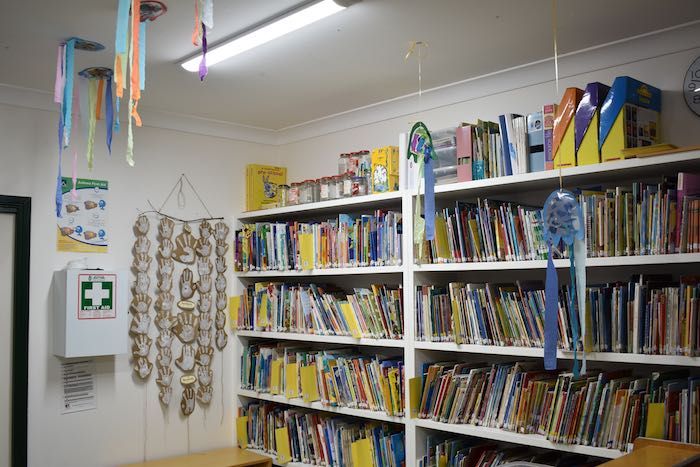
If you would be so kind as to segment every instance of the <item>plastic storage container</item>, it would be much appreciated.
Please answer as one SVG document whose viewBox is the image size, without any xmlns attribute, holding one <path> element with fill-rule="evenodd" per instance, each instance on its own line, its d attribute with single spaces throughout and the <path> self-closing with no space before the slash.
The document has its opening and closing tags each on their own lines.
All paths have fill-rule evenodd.
<svg viewBox="0 0 700 467">
<path fill-rule="evenodd" d="M 319 181 L 319 201 L 326 201 L 330 199 L 330 186 L 331 177 L 322 177 Z"/>
<path fill-rule="evenodd" d="M 290 187 L 291 186 L 284 184 L 278 186 L 278 205 L 279 207 L 283 207 L 288 205 L 288 197 L 289 193 Z"/>
<path fill-rule="evenodd" d="M 340 155 L 338 161 L 338 174 L 341 175 L 350 170 L 350 166 L 349 168 L 350 162 L 350 158 L 349 154 L 345 153 L 341 154 Z"/>
<path fill-rule="evenodd" d="M 287 195 L 287 205 L 299 205 L 299 192 L 301 183 L 297 182 L 293 182 L 291 185 Z"/>
</svg>

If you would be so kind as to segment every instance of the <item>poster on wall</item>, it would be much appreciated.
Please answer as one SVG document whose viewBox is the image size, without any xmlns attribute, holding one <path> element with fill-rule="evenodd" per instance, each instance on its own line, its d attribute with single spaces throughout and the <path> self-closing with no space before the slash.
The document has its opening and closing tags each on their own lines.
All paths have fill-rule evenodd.
<svg viewBox="0 0 700 467">
<path fill-rule="evenodd" d="M 57 250 L 64 252 L 82 252 L 103 253 L 107 252 L 109 238 L 107 229 L 108 207 L 108 181 L 76 178 L 76 186 L 74 191 L 73 180 L 68 177 L 62 177 L 62 188 L 63 206 L 62 217 L 57 218 Z"/>
</svg>

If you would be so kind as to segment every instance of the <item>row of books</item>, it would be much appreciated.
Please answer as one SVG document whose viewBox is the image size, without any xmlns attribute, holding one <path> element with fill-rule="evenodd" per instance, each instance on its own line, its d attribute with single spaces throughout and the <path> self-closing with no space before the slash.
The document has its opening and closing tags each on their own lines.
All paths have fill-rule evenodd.
<svg viewBox="0 0 700 467">
<path fill-rule="evenodd" d="M 402 255 L 401 241 L 402 235 L 402 218 L 400 212 L 376 210 L 374 214 L 357 216 L 342 213 L 336 218 L 321 222 L 271 222 L 247 224 L 235 232 L 234 248 L 235 271 L 300 270 L 308 270 L 316 268 L 401 265 Z"/>
<path fill-rule="evenodd" d="M 289 399 L 301 397 L 306 403 L 320 401 L 323 405 L 331 407 L 345 407 L 381 411 L 391 416 L 402 416 L 404 412 L 404 367 L 402 359 L 389 359 L 378 356 L 370 357 L 358 354 L 351 349 L 341 349 L 318 351 L 311 351 L 295 347 L 287 347 L 282 344 L 260 344 L 243 348 L 241 359 L 241 371 L 240 384 L 241 388 L 276 395 L 283 395 Z"/>
<path fill-rule="evenodd" d="M 647 276 L 632 276 L 629 282 L 594 285 L 586 289 L 586 309 L 581 314 L 577 301 L 573 301 L 570 288 L 566 286 L 560 290 L 558 307 L 559 347 L 565 350 L 584 349 L 589 352 L 611 352 L 662 355 L 700 356 L 700 325 L 698 308 L 700 303 L 700 277 L 684 276 L 674 282 L 670 276 L 662 275 Z M 545 285 L 537 281 L 521 281 L 514 284 L 469 284 L 454 282 L 445 286 L 428 285 L 416 286 L 416 336 L 417 340 L 485 345 L 544 347 Z M 581 322 L 586 324 L 586 333 L 582 335 Z M 574 334 L 579 335 L 579 341 L 574 343 Z"/>
<path fill-rule="evenodd" d="M 700 175 L 679 172 L 678 177 L 664 178 L 658 185 L 639 182 L 608 189 L 594 188 L 576 189 L 584 218 L 588 257 L 603 257 L 700 252 Z M 456 202 L 455 206 L 437 211 L 435 221 L 435 239 L 424 243 L 424 256 L 428 262 L 437 263 L 499 261 L 514 261 L 546 259 L 548 248 L 544 240 L 541 208 L 500 201 L 478 200 L 477 203 Z M 556 244 L 555 254 L 566 257 L 566 252 Z"/>
<path fill-rule="evenodd" d="M 266 402 L 248 404 L 246 408 L 239 408 L 239 417 L 237 421 L 237 429 L 246 431 L 244 436 L 238 435 L 239 444 L 245 442 L 248 447 L 256 448 L 277 456 L 278 461 L 285 463 L 292 461 L 313 465 L 333 467 L 400 467 L 405 465 L 404 431 L 390 425 L 357 420 L 298 409 L 294 409 Z"/>
<path fill-rule="evenodd" d="M 686 369 L 666 372 L 655 372 L 645 376 L 634 376 L 630 370 L 610 371 L 593 370 L 575 379 L 574 374 L 543 370 L 535 363 L 470 364 L 445 362 L 425 365 L 422 376 L 416 380 L 421 389 L 416 409 L 420 418 L 427 418 L 446 423 L 467 424 L 498 428 L 512 432 L 543 435 L 553 442 L 568 444 L 576 444 L 624 450 L 638 435 L 684 442 L 698 443 L 700 430 L 700 376 L 690 376 Z"/>
<path fill-rule="evenodd" d="M 416 465 L 420 467 L 493 467 L 505 465 L 528 465 L 566 467 L 581 467 L 599 465 L 599 461 L 592 460 L 584 455 L 541 450 L 525 446 L 504 446 L 488 441 L 463 437 L 428 436 L 426 442 L 426 454 L 418 459 Z"/>
<path fill-rule="evenodd" d="M 404 318 L 402 286 L 395 286 L 374 284 L 367 288 L 354 288 L 350 294 L 336 287 L 312 284 L 266 283 L 258 283 L 247 287 L 237 317 L 237 329 L 251 329 L 262 331 L 286 332 L 373 338 L 402 339 Z"/>
</svg>

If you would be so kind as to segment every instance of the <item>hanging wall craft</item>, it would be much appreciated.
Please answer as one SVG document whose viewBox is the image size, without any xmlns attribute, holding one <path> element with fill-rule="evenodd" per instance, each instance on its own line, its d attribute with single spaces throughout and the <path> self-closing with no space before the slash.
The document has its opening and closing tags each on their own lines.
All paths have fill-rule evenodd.
<svg viewBox="0 0 700 467">
<path fill-rule="evenodd" d="M 198 75 L 201 82 L 204 80 L 208 73 L 208 68 L 206 62 L 206 57 L 208 49 L 207 36 L 207 28 L 213 29 L 213 0 L 195 0 L 195 6 L 194 27 L 192 35 L 192 45 L 199 46 L 201 42 L 202 52 L 202 57 L 200 62 Z"/>
<path fill-rule="evenodd" d="M 421 122 L 416 122 L 409 135 L 409 140 L 407 157 L 414 159 L 418 166 L 417 199 L 414 216 L 414 244 L 421 246 L 424 240 L 434 240 L 434 219 L 435 211 L 434 190 L 435 180 L 432 163 L 434 157 L 434 153 L 432 137 L 425 124 Z M 422 181 L 424 181 L 424 217 L 421 216 L 420 189 Z M 419 248 L 419 260 L 423 248 Z"/>
<path fill-rule="evenodd" d="M 58 45 L 54 93 L 54 102 L 59 104 L 58 147 L 58 171 L 56 185 L 56 196 L 55 200 L 56 216 L 61 218 L 62 202 L 61 190 L 62 180 L 61 162 L 63 150 L 69 147 L 71 138 L 71 133 L 78 111 L 78 94 L 74 92 L 75 72 L 75 51 L 97 51 L 105 49 L 102 44 L 76 37 L 72 37 Z"/>
<path fill-rule="evenodd" d="M 88 122 L 88 132 L 86 146 L 86 154 L 88 169 L 92 170 L 94 159 L 94 138 L 96 126 L 96 121 L 104 119 L 106 132 L 106 147 L 111 155 L 112 132 L 114 116 L 112 100 L 112 80 L 113 74 L 112 69 L 103 67 L 90 67 L 79 72 L 79 76 L 87 81 L 88 96 L 87 107 L 88 116 L 83 116 L 83 120 Z"/>
<path fill-rule="evenodd" d="M 169 406 L 172 398 L 174 381 L 179 378 L 182 390 L 180 404 L 181 412 L 188 417 L 195 409 L 197 401 L 202 408 L 210 405 L 214 395 L 213 382 L 215 375 L 212 365 L 217 351 L 223 350 L 227 343 L 226 326 L 226 308 L 228 304 L 226 273 L 227 237 L 230 229 L 219 217 L 186 221 L 167 216 L 154 208 L 157 226 L 155 238 L 157 242 L 157 269 L 155 278 L 150 278 L 151 265 L 148 217 L 143 213 L 137 220 L 135 230 L 137 237 L 134 249 L 134 270 L 135 278 L 132 300 L 132 312 L 135 313 L 130 330 L 132 338 L 136 371 L 143 380 L 147 379 L 152 367 L 148 354 L 153 340 L 158 352 L 155 360 L 159 401 L 165 407 Z M 152 339 L 147 335 L 152 321 L 159 334 Z M 154 302 L 155 315 L 149 315 L 150 305 Z M 217 221 L 212 227 L 210 220 Z"/>
</svg>

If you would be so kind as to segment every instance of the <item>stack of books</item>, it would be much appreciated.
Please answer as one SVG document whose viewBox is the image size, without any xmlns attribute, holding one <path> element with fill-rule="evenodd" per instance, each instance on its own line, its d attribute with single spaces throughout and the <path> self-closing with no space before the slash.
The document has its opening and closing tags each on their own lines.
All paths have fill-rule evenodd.
<svg viewBox="0 0 700 467">
<path fill-rule="evenodd" d="M 372 215 L 357 216 L 342 214 L 336 218 L 321 222 L 265 222 L 243 225 L 243 229 L 235 231 L 234 248 L 235 271 L 250 271 L 271 271 L 308 270 L 318 268 L 400 265 L 402 256 L 401 245 L 401 216 L 399 212 L 378 210 Z"/>
<path fill-rule="evenodd" d="M 404 367 L 402 359 L 389 359 L 359 355 L 351 349 L 343 349 L 320 351 L 311 351 L 294 347 L 285 347 L 279 345 L 254 345 L 244 348 L 241 357 L 241 388 L 276 395 L 283 395 L 289 399 L 301 397 L 305 402 L 321 402 L 324 406 L 356 408 L 383 412 L 391 416 L 402 416 L 404 412 Z"/>
<path fill-rule="evenodd" d="M 405 464 L 404 432 L 390 425 L 373 422 L 363 422 L 345 417 L 332 416 L 298 409 L 293 409 L 271 403 L 255 403 L 239 409 L 237 428 L 245 430 L 245 435 L 238 434 L 239 442 L 245 441 L 248 447 L 259 449 L 276 456 L 283 464 L 292 461 L 321 466 L 349 466 L 400 467 Z"/>
<path fill-rule="evenodd" d="M 542 370 L 539 364 L 518 362 L 487 365 L 480 363 L 446 363 L 426 364 L 420 382 L 420 395 L 416 409 L 420 417 L 446 423 L 467 424 L 497 428 L 518 433 L 539 434 L 554 442 L 568 444 L 576 444 L 624 450 L 638 435 L 684 442 L 697 442 L 700 431 L 700 376 L 689 376 L 687 369 L 654 373 L 648 376 L 633 376 L 631 371 L 604 371 L 594 370 L 575 379 L 573 374 Z"/>
<path fill-rule="evenodd" d="M 543 466 L 548 465 L 573 467 L 598 464 L 591 464 L 591 460 L 587 456 L 534 449 L 526 446 L 504 446 L 488 441 L 463 437 L 442 437 L 428 436 L 426 443 L 426 454 L 417 460 L 417 467 L 491 467 L 505 465 L 532 465 Z"/>
<path fill-rule="evenodd" d="M 561 288 L 559 296 L 559 347 L 565 350 L 584 349 L 584 343 L 580 325 L 581 319 L 573 320 L 572 316 L 583 316 L 587 324 L 585 347 L 587 351 L 666 355 L 700 356 L 700 326 L 698 309 L 700 302 L 700 277 L 682 276 L 679 283 L 664 275 L 646 276 L 632 276 L 629 282 L 593 285 L 586 289 L 586 309 L 581 314 L 568 286 Z M 544 346 L 544 283 L 533 281 L 522 281 L 515 284 L 477 284 L 451 283 L 446 287 L 431 285 L 417 286 L 415 307 L 417 340 L 485 345 L 539 347 Z M 574 326 L 579 339 L 574 345 Z"/>
<path fill-rule="evenodd" d="M 370 338 L 403 339 L 404 315 L 402 286 L 395 286 L 374 284 L 367 288 L 354 288 L 350 294 L 335 287 L 312 284 L 268 283 L 257 283 L 246 288 L 237 318 L 238 329 L 251 329 L 262 331 L 302 333 Z"/>
</svg>

